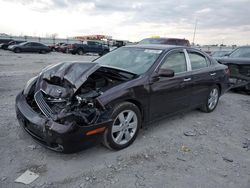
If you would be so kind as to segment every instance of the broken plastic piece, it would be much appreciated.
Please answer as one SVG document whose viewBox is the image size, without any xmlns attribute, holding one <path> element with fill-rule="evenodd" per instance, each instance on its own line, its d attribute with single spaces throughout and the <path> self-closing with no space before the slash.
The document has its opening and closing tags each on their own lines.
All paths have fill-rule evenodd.
<svg viewBox="0 0 250 188">
<path fill-rule="evenodd" d="M 39 175 L 35 173 L 30 171 L 31 170 L 26 170 L 23 174 L 16 179 L 15 182 L 20 183 L 26 184 L 27 185 L 31 183 L 36 180 L 39 176 Z"/>
<path fill-rule="evenodd" d="M 181 151 L 186 152 L 190 152 L 192 150 L 188 147 L 183 145 L 181 148 Z"/>
</svg>

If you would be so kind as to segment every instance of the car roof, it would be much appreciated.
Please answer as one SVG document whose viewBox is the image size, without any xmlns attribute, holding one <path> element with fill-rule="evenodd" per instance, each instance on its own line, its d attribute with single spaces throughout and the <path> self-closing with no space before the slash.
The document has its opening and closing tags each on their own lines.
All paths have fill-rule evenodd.
<svg viewBox="0 0 250 188">
<path fill-rule="evenodd" d="M 165 52 L 176 49 L 184 49 L 189 50 L 196 51 L 206 56 L 207 58 L 208 56 L 208 54 L 201 50 L 193 47 L 185 46 L 170 45 L 160 44 L 137 44 L 133 45 L 127 45 L 120 48 L 137 48 L 148 49 L 163 50 Z"/>
<path fill-rule="evenodd" d="M 240 46 L 234 49 L 241 48 L 250 48 L 250 46 L 248 45 L 244 46 Z"/>
<path fill-rule="evenodd" d="M 176 40 L 189 41 L 187 39 L 183 38 L 173 38 L 169 37 L 171 38 L 165 37 L 167 38 L 163 37 L 158 37 L 160 38 L 145 38 L 141 40 L 148 39 L 160 40 L 164 39 L 168 40 L 171 39 Z"/>
<path fill-rule="evenodd" d="M 183 46 L 170 45 L 160 44 L 137 44 L 135 45 L 128 45 L 124 47 L 128 47 L 141 48 L 151 49 L 166 50 L 176 49 L 179 48 L 183 48 L 187 49 L 191 47 Z"/>
</svg>

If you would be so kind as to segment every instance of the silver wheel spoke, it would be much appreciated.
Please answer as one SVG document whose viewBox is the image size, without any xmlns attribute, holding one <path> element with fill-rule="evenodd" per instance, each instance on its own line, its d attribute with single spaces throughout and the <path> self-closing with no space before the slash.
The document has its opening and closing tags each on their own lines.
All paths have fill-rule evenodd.
<svg viewBox="0 0 250 188">
<path fill-rule="evenodd" d="M 121 131 L 123 129 L 122 125 L 114 125 L 112 128 L 112 133 L 115 133 Z"/>
<path fill-rule="evenodd" d="M 119 133 L 115 140 L 116 140 L 117 143 L 120 143 L 124 134 L 122 131 L 120 132 Z"/>
<path fill-rule="evenodd" d="M 131 138 L 131 136 L 128 130 L 127 132 L 126 130 L 125 134 L 125 138 L 128 142 Z"/>
<path fill-rule="evenodd" d="M 126 121 L 129 123 L 132 119 L 134 116 L 134 112 L 130 111 L 127 116 Z"/>
<path fill-rule="evenodd" d="M 131 124 L 130 122 L 128 128 L 133 128 L 131 129 L 136 128 L 137 124 L 137 122 L 132 122 Z"/>
<path fill-rule="evenodd" d="M 121 123 L 125 122 L 125 118 L 123 113 L 120 113 L 118 117 L 120 122 Z"/>
<path fill-rule="evenodd" d="M 212 103 L 213 99 L 211 97 L 208 101 L 209 104 Z"/>
</svg>

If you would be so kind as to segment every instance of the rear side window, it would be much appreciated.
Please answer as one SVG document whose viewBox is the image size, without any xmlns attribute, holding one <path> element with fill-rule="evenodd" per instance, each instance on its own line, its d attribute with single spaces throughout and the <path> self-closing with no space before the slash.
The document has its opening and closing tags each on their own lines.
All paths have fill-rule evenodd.
<svg viewBox="0 0 250 188">
<path fill-rule="evenodd" d="M 177 52 L 170 54 L 165 61 L 162 66 L 161 69 L 170 69 L 174 70 L 175 73 L 179 73 L 187 71 L 187 67 L 186 63 L 185 54 L 182 52 Z"/>
<path fill-rule="evenodd" d="M 31 44 L 30 42 L 31 46 L 35 46 L 33 47 L 37 46 L 41 46 L 37 43 L 32 42 Z"/>
<path fill-rule="evenodd" d="M 100 43 L 92 41 L 88 41 L 87 44 L 90 45 L 99 45 Z"/>
<path fill-rule="evenodd" d="M 207 61 L 205 57 L 205 56 L 202 55 L 198 53 L 194 52 L 189 52 L 189 56 L 191 63 L 192 70 L 195 70 L 207 67 L 208 65 Z"/>
<path fill-rule="evenodd" d="M 176 40 L 174 39 L 167 39 L 166 44 L 172 45 L 176 45 Z"/>
</svg>

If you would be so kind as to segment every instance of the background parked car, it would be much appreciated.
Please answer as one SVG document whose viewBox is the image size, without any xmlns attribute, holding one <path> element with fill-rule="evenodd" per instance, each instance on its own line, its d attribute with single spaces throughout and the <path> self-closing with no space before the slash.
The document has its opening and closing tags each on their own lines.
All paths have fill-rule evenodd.
<svg viewBox="0 0 250 188">
<path fill-rule="evenodd" d="M 250 92 L 250 46 L 245 46 L 234 49 L 230 54 L 229 54 L 223 58 L 218 59 L 218 63 L 219 62 L 228 66 L 230 71 L 230 81 L 234 90 L 244 90 L 248 92 Z"/>
<path fill-rule="evenodd" d="M 48 47 L 52 50 L 50 51 L 58 51 L 58 49 L 59 49 L 61 45 L 66 44 L 63 42 L 59 43 L 53 45 L 49 45 Z"/>
<path fill-rule="evenodd" d="M 185 39 L 171 38 L 147 38 L 142 40 L 137 44 L 163 44 L 170 45 L 185 46 L 190 46 L 190 44 L 189 40 Z"/>
<path fill-rule="evenodd" d="M 9 46 L 19 44 L 27 41 L 11 41 L 6 44 L 3 44 L 1 47 L 2 49 L 7 50 Z"/>
<path fill-rule="evenodd" d="M 47 53 L 51 51 L 49 47 L 41 43 L 35 42 L 25 42 L 15 45 L 11 46 L 10 49 L 10 50 L 16 53 L 25 52 L 32 52 L 43 53 Z"/>
<path fill-rule="evenodd" d="M 58 51 L 64 53 L 69 53 L 69 49 L 71 48 L 72 44 L 69 44 L 65 43 L 63 44 L 58 47 Z"/>
<path fill-rule="evenodd" d="M 6 44 L 11 41 L 13 40 L 11 39 L 0 39 L 0 44 Z"/>
<path fill-rule="evenodd" d="M 215 58 L 218 58 L 223 57 L 229 54 L 230 52 L 231 51 L 221 50 L 219 51 L 215 51 L 211 53 L 211 56 Z"/>
<path fill-rule="evenodd" d="M 108 46 L 101 43 L 102 42 L 94 41 L 85 41 L 81 44 L 76 44 L 76 43 L 71 45 L 69 51 L 70 52 L 73 54 L 77 54 L 82 55 L 85 53 L 96 53 L 100 55 L 103 55 L 109 52 L 110 50 Z"/>
</svg>

